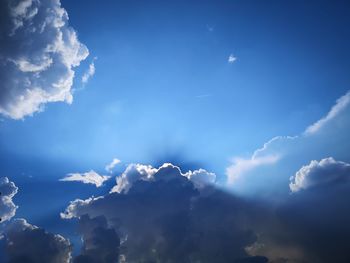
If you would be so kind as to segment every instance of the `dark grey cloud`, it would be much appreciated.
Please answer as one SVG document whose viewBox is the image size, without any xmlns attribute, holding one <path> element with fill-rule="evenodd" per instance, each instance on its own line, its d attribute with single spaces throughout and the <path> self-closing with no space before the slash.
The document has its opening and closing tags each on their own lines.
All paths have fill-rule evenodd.
<svg viewBox="0 0 350 263">
<path fill-rule="evenodd" d="M 170 164 L 166 164 L 157 169 L 150 166 L 129 166 L 121 178 L 132 178 L 132 184 L 128 184 L 127 191 L 113 191 L 102 197 L 73 201 L 61 216 L 65 218 L 78 217 L 80 221 L 86 221 L 86 215 L 95 220 L 100 217 L 105 218 L 107 225 L 100 220 L 104 230 L 107 226 L 114 229 L 120 238 L 120 262 L 199 262 L 208 263 L 216 262 L 220 263 L 233 262 L 267 262 L 266 257 L 253 257 L 248 255 L 244 248 L 256 242 L 256 237 L 253 231 L 247 225 L 258 213 L 259 209 L 252 204 L 213 188 L 210 184 L 198 188 L 179 168 Z"/>
<path fill-rule="evenodd" d="M 68 263 L 71 259 L 71 246 L 68 240 L 61 236 L 46 232 L 44 229 L 35 226 L 28 223 L 23 219 L 15 219 L 7 226 L 5 234 L 6 244 L 6 250 L 9 263 Z"/>
<path fill-rule="evenodd" d="M 120 240 L 118 235 L 113 228 L 108 228 L 107 220 L 102 216 L 91 218 L 87 215 L 82 215 L 79 220 L 79 232 L 82 236 L 83 244 L 81 254 L 74 259 L 74 263 L 85 263 L 89 262 L 94 263 L 114 263 L 119 262 L 119 252 Z"/>
<path fill-rule="evenodd" d="M 313 161 L 309 164 L 301 168 L 292 179 L 291 188 L 292 192 L 286 200 L 278 206 L 273 214 L 269 224 L 265 226 L 265 229 L 261 229 L 260 237 L 256 243 L 250 248 L 253 253 L 263 254 L 267 256 L 274 262 L 288 262 L 323 263 L 332 262 L 343 263 L 350 262 L 350 223 L 350 173 L 349 164 L 329 158 L 325 158 L 320 161 Z"/>
<path fill-rule="evenodd" d="M 72 88 L 75 67 L 89 55 L 87 48 L 78 41 L 77 34 L 68 24 L 68 16 L 66 10 L 61 7 L 60 0 L 24 0 L 20 1 L 12 0 L 2 0 L 0 6 L 0 114 L 15 119 L 21 119 L 26 116 L 42 110 L 46 103 L 62 101 L 69 103 L 73 101 Z"/>
<path fill-rule="evenodd" d="M 9 181 L 10 180 L 6 177 L 2 177 L 1 179 L 0 177 L 0 219 L 1 219 L 0 223 L 6 221 L 10 219 L 15 215 L 17 207 L 14 203 L 12 199 L 15 195 L 17 193 L 18 189 L 13 182 Z"/>
</svg>

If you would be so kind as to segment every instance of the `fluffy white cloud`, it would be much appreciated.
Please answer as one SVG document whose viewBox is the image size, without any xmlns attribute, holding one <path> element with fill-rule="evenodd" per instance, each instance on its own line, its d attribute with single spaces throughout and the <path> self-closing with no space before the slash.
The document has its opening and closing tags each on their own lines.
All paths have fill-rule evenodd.
<svg viewBox="0 0 350 263">
<path fill-rule="evenodd" d="M 91 171 L 83 173 L 71 173 L 69 174 L 65 177 L 59 180 L 62 181 L 76 181 L 81 182 L 85 184 L 93 184 L 97 187 L 101 187 L 105 181 L 109 179 L 110 177 L 111 176 L 101 175 L 92 170 Z"/>
<path fill-rule="evenodd" d="M 105 170 L 110 173 L 112 173 L 113 170 L 115 166 L 121 162 L 119 159 L 115 158 L 107 165 L 106 164 Z"/>
<path fill-rule="evenodd" d="M 4 178 L 0 178 L 0 194 L 1 192 L 0 199 L 0 216 L 1 220 L 0 222 L 3 222 L 8 220 L 12 218 L 15 214 L 18 207 L 14 204 L 12 199 L 15 195 L 17 193 L 18 189 L 12 181 L 11 183 L 7 177 L 2 177 Z"/>
<path fill-rule="evenodd" d="M 231 164 L 226 168 L 227 181 L 232 183 L 230 187 L 241 194 L 257 194 L 268 195 L 272 197 L 276 194 L 288 195 L 289 191 L 289 178 L 304 164 L 311 161 L 309 159 L 322 159 L 328 156 L 332 156 L 337 159 L 348 161 L 350 160 L 350 155 L 348 150 L 350 146 L 347 133 L 350 128 L 350 92 L 347 92 L 345 95 L 338 99 L 327 115 L 305 129 L 305 131 L 296 136 L 278 136 L 265 143 L 263 147 L 257 150 L 248 158 L 243 158 L 239 157 L 233 158 Z"/>
<path fill-rule="evenodd" d="M 196 170 L 183 173 L 182 172 L 179 167 L 174 165 L 170 163 L 165 163 L 157 169 L 149 165 L 135 164 L 130 164 L 122 174 L 116 178 L 116 185 L 112 188 L 111 192 L 118 192 L 116 193 L 128 192 L 133 183 L 139 180 L 149 181 L 158 180 L 170 180 L 179 176 L 183 176 L 187 178 L 192 181 L 197 188 L 201 188 L 205 185 L 210 184 L 215 182 L 216 176 L 214 173 L 210 173 L 203 169 Z"/>
<path fill-rule="evenodd" d="M 0 47 L 0 114 L 15 119 L 21 119 L 36 112 L 41 111 L 46 103 L 62 101 L 69 103 L 73 101 L 72 88 L 75 67 L 90 54 L 85 46 L 78 41 L 77 33 L 68 25 L 68 15 L 65 9 L 61 7 L 60 0 L 51 0 L 47 1 L 35 0 L 15 1 L 5 0 L 0 3 L 1 14 L 0 33 L 1 42 Z"/>
<path fill-rule="evenodd" d="M 296 192 L 300 190 L 321 185 L 330 184 L 330 183 L 339 182 L 343 183 L 350 180 L 350 164 L 343 162 L 335 160 L 331 157 L 323 159 L 320 161 L 312 160 L 309 164 L 304 166 L 291 178 L 290 189 L 292 192 Z"/>
<path fill-rule="evenodd" d="M 6 246 L 6 250 L 9 261 L 14 263 L 31 262 L 63 263 L 69 263 L 71 260 L 71 255 L 72 247 L 69 241 L 60 235 L 56 235 L 45 231 L 45 230 L 34 225 L 29 224 L 25 219 L 14 219 L 6 228 L 5 234 Z"/>
</svg>

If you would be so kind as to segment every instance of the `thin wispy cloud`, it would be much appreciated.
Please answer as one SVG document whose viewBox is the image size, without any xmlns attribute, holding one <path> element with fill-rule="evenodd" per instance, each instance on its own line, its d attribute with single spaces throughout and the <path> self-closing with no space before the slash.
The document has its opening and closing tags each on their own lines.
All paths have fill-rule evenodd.
<svg viewBox="0 0 350 263">
<path fill-rule="evenodd" d="M 110 177 L 111 176 L 101 175 L 92 170 L 91 171 L 83 173 L 73 173 L 67 174 L 67 176 L 59 180 L 62 181 L 67 181 L 65 182 L 72 181 L 81 182 L 85 184 L 93 184 L 97 187 L 101 187 L 105 181 L 107 181 Z"/>
<path fill-rule="evenodd" d="M 196 96 L 196 98 L 200 99 L 203 98 L 211 97 L 213 95 L 209 93 L 207 94 L 201 94 Z"/>
<path fill-rule="evenodd" d="M 94 59 L 90 64 L 87 70 L 83 75 L 81 80 L 84 85 L 87 84 L 91 77 L 94 76 L 95 72 L 95 66 L 94 62 L 96 59 L 95 57 Z"/>
<path fill-rule="evenodd" d="M 110 173 L 112 173 L 114 168 L 116 168 L 114 167 L 120 163 L 122 162 L 119 159 L 115 158 L 110 162 L 112 163 L 110 163 L 105 166 L 105 170 Z"/>
</svg>

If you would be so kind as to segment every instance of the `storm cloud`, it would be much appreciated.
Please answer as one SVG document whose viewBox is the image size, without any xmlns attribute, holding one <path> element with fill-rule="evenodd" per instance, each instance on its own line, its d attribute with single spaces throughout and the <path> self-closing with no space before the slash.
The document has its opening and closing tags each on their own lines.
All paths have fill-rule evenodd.
<svg viewBox="0 0 350 263">
<path fill-rule="evenodd" d="M 6 244 L 6 250 L 9 263 L 15 263 L 31 262 L 40 263 L 69 263 L 71 259 L 71 250 L 72 248 L 69 241 L 60 235 L 57 235 L 47 232 L 43 229 L 30 224 L 24 219 L 15 219 L 7 226 L 5 234 Z"/>
<path fill-rule="evenodd" d="M 165 164 L 158 168 L 150 166 L 129 166 L 121 177 L 126 178 L 132 175 L 132 184 L 128 184 L 127 191 L 112 191 L 104 196 L 82 200 L 74 200 L 60 216 L 67 219 L 75 217 L 79 218 L 80 222 L 88 222 L 99 217 L 105 229 L 109 227 L 115 230 L 120 238 L 120 262 L 204 262 L 268 262 L 265 257 L 248 255 L 244 247 L 254 243 L 256 239 L 254 232 L 247 226 L 247 222 L 256 217 L 260 208 L 251 203 L 232 196 L 216 189 L 210 184 L 203 185 L 199 188 L 190 180 L 191 176 L 185 176 L 178 167 L 171 164 Z M 208 180 L 204 172 L 204 181 Z M 106 224 L 102 221 L 106 218 Z"/>
</svg>

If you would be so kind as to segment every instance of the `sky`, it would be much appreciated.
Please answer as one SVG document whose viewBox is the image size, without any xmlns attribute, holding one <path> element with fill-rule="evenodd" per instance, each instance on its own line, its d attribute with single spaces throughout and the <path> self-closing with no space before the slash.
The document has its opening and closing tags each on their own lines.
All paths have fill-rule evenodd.
<svg viewBox="0 0 350 263">
<path fill-rule="evenodd" d="M 349 204 L 350 179 L 350 160 L 348 136 L 350 128 L 350 27 L 350 4 L 345 1 L 103 1 L 33 0 L 4 0 L 0 5 L 0 168 L 0 216 L 2 220 L 0 231 L 0 262 L 215 262 L 261 262 L 281 263 L 348 262 L 346 238 L 350 230 L 344 223 L 350 216 L 343 211 Z M 57 248 L 44 253 L 40 248 L 43 241 Z M 28 240 L 34 245 L 24 251 L 20 244 Z M 208 248 L 211 240 L 217 240 L 217 247 Z M 214 227 L 221 224 L 231 231 L 218 229 Z M 324 210 L 317 210 L 315 206 L 325 203 Z M 308 233 L 312 221 L 315 235 Z M 321 241 L 310 244 L 310 238 Z M 328 244 L 331 238 L 337 245 Z M 139 218 L 151 218 L 145 222 Z"/>
</svg>

